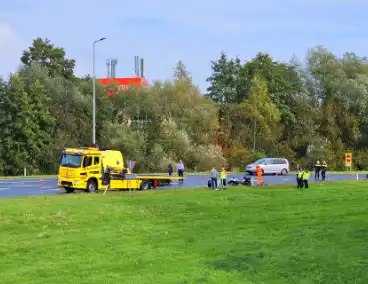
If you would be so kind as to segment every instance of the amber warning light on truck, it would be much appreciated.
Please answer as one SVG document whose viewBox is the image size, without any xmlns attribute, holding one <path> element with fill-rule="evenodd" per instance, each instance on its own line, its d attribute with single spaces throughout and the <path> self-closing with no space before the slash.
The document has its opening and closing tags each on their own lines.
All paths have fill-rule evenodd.
<svg viewBox="0 0 368 284">
<path fill-rule="evenodd" d="M 148 83 L 147 79 L 143 78 L 135 77 L 137 78 L 105 78 L 99 79 L 100 83 L 104 86 L 105 86 L 106 90 L 107 91 L 109 96 L 113 95 L 116 92 L 118 92 L 122 90 L 126 90 L 128 88 L 132 86 L 137 87 L 147 87 Z"/>
</svg>

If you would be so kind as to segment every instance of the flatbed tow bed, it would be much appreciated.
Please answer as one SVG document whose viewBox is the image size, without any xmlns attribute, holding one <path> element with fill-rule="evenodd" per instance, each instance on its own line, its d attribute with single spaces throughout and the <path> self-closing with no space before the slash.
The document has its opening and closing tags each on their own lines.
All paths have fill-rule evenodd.
<svg viewBox="0 0 368 284">
<path fill-rule="evenodd" d="M 152 175 L 151 175 L 137 175 L 136 179 L 141 180 L 142 180 L 141 189 L 143 190 L 153 188 L 161 187 L 167 185 L 171 185 L 174 180 L 182 181 L 183 183 L 184 179 L 183 177 L 175 176 Z"/>
<path fill-rule="evenodd" d="M 156 174 L 141 175 L 137 174 L 126 174 L 126 175 L 125 179 L 121 174 L 112 173 L 111 176 L 112 180 L 122 180 L 120 179 L 129 180 L 138 180 L 142 181 L 141 183 L 140 190 L 145 190 L 154 188 L 161 187 L 172 184 L 172 181 L 176 180 L 184 182 L 184 177 L 174 176 L 167 176 Z"/>
<path fill-rule="evenodd" d="M 137 175 L 135 179 L 142 180 L 141 187 L 142 190 L 166 186 L 167 185 L 171 185 L 174 180 L 182 181 L 183 183 L 184 179 L 183 177 L 176 176 L 172 176 L 156 175 L 152 174 L 154 175 Z"/>
</svg>

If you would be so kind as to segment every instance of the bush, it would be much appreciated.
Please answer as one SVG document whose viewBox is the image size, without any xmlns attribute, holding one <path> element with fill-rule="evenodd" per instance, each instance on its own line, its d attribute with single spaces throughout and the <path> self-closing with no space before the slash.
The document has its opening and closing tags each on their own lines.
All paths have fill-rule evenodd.
<svg viewBox="0 0 368 284">
<path fill-rule="evenodd" d="M 213 166 L 219 169 L 226 166 L 226 160 L 223 155 L 221 150 L 214 145 L 201 145 L 194 147 L 192 146 L 188 152 L 187 156 L 185 160 L 188 166 L 188 169 L 194 171 L 210 171 Z"/>
<path fill-rule="evenodd" d="M 353 155 L 352 160 L 353 168 L 359 170 L 364 170 L 364 171 L 368 170 L 368 148 L 366 148 L 354 152 Z"/>
</svg>

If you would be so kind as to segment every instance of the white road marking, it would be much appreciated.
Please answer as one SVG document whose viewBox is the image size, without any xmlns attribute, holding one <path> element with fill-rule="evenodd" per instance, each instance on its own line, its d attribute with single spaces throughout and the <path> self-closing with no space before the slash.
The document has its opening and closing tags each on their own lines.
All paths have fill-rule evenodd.
<svg viewBox="0 0 368 284">
<path fill-rule="evenodd" d="M 54 191 L 59 191 L 59 189 L 52 188 L 50 189 L 44 189 L 40 190 L 43 192 Z"/>
<path fill-rule="evenodd" d="M 11 188 L 0 188 L 0 191 L 9 190 Z"/>
<path fill-rule="evenodd" d="M 33 183 L 40 183 L 40 180 L 28 180 L 24 181 L 14 180 L 0 180 L 0 184 L 6 183 L 7 184 L 16 184 Z M 42 178 L 43 182 L 51 181 L 55 181 L 57 180 L 47 179 L 43 179 Z"/>
</svg>

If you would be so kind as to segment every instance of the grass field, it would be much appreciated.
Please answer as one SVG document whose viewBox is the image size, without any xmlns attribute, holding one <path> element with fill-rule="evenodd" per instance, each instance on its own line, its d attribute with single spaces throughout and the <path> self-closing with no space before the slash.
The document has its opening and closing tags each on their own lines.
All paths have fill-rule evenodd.
<svg viewBox="0 0 368 284">
<path fill-rule="evenodd" d="M 57 175 L 31 175 L 26 177 L 22 176 L 0 176 L 0 179 L 14 179 L 33 178 L 57 178 Z M 351 172 L 347 171 L 328 171 L 327 174 L 351 174 Z M 186 172 L 185 175 L 192 175 L 209 174 L 209 170 L 208 172 Z M 244 174 L 244 172 L 234 171 L 230 171 L 232 172 L 228 172 L 228 174 Z M 353 171 L 354 173 L 363 174 L 368 174 L 368 171 Z M 295 171 L 293 171 L 288 174 L 293 175 L 294 175 L 298 172 Z M 150 174 L 148 173 L 138 173 L 141 175 Z M 161 173 L 157 173 L 160 174 L 164 174 L 162 175 L 168 174 L 163 172 Z"/>
<path fill-rule="evenodd" d="M 208 189 L 134 192 L 131 198 L 128 193 L 90 194 L 76 194 L 8 199 L 0 199 L 0 284 L 47 283 L 75 284 L 80 283 L 249 283 L 311 283 L 315 284 L 368 283 L 368 191 L 366 182 L 341 182 L 327 184 L 313 183 L 308 190 L 298 191 L 294 188 L 278 186 L 258 188 L 231 188 L 226 191 L 213 192 Z"/>
</svg>

